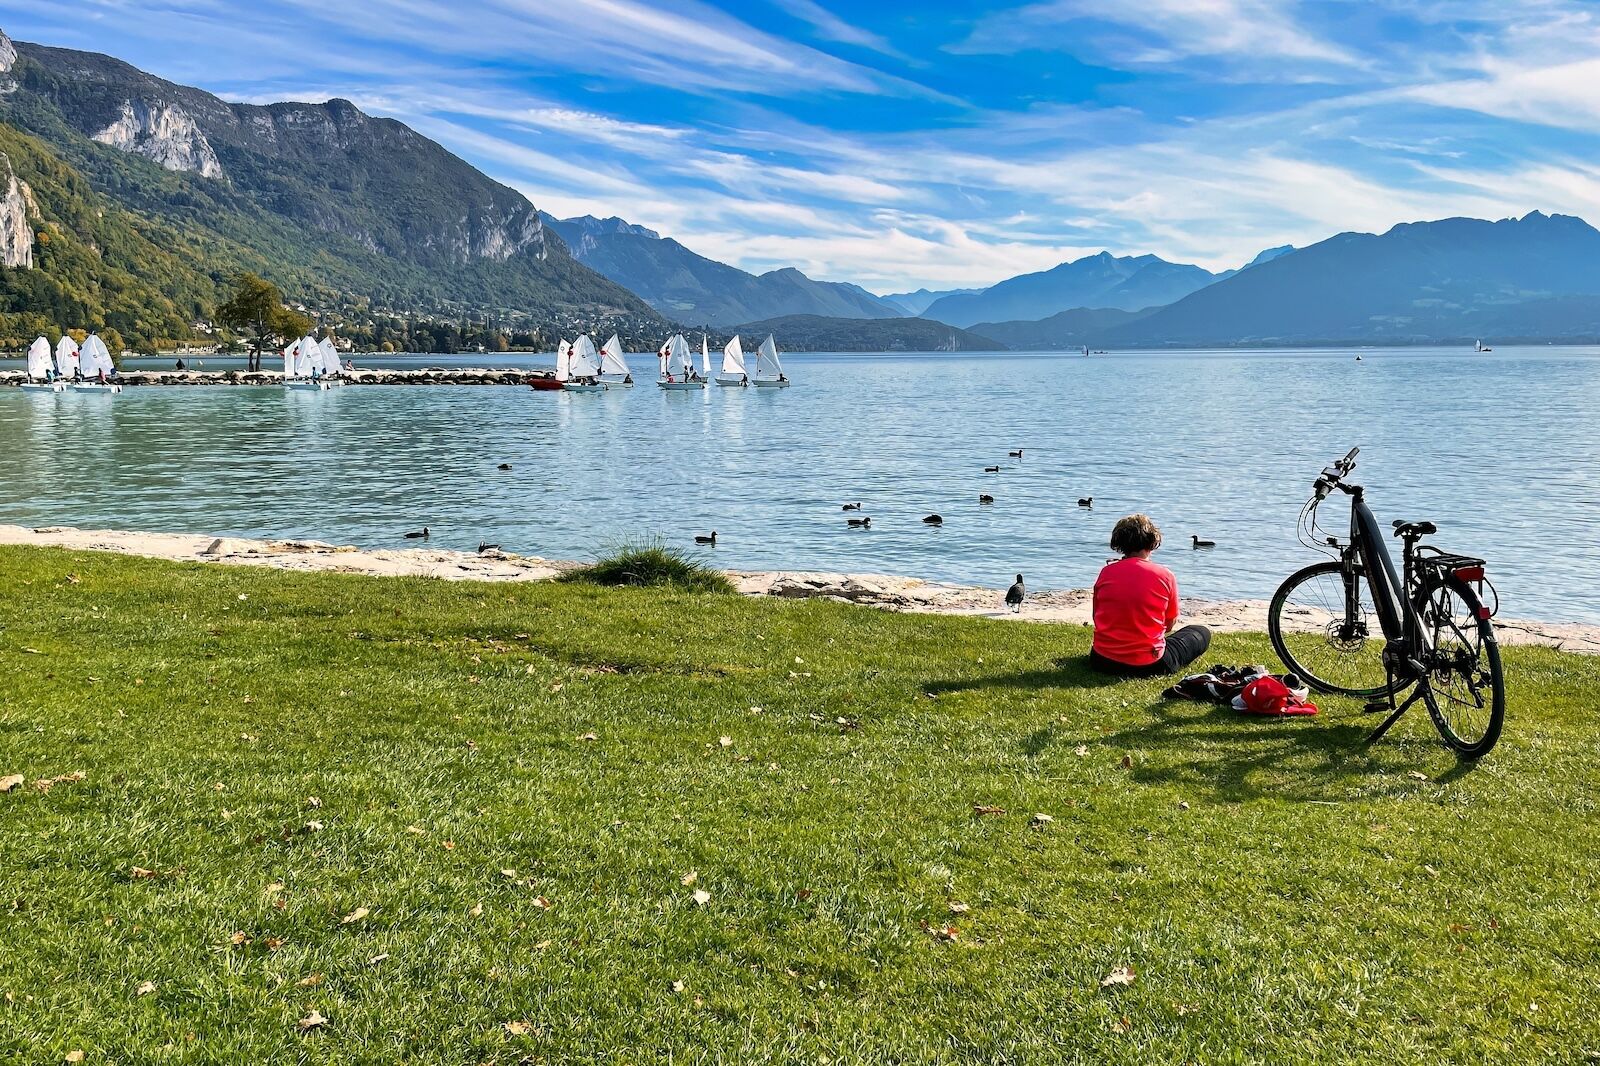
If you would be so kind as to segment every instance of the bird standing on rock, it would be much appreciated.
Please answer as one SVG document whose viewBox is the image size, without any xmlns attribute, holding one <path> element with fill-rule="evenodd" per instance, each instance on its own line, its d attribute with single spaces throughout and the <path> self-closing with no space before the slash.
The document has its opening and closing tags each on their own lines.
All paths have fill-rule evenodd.
<svg viewBox="0 0 1600 1066">
<path fill-rule="evenodd" d="M 430 529 L 425 525 L 420 531 L 413 531 L 404 533 L 404 539 L 428 539 L 430 536 Z"/>
<path fill-rule="evenodd" d="M 478 547 L 479 554 L 483 554 L 492 551 L 501 551 L 501 545 L 494 543 L 480 543 Z"/>
<path fill-rule="evenodd" d="M 1014 613 L 1019 613 L 1026 594 L 1023 575 L 1019 573 L 1016 577 L 1016 581 L 1008 589 L 1005 598 L 1006 605 L 1010 607 Z"/>
</svg>

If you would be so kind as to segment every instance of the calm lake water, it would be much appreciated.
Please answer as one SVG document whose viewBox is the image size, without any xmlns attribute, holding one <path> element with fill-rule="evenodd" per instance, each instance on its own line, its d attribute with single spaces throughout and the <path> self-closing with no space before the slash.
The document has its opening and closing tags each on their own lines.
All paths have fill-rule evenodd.
<svg viewBox="0 0 1600 1066">
<path fill-rule="evenodd" d="M 723 567 L 892 572 L 1002 587 L 1020 570 L 1035 588 L 1088 586 L 1107 556 L 1106 538 L 1117 516 L 1145 510 L 1163 527 L 1169 544 L 1157 557 L 1176 570 L 1186 596 L 1266 598 L 1290 571 L 1318 558 L 1297 544 L 1294 521 L 1321 464 L 1360 444 L 1359 474 L 1379 519 L 1434 519 L 1443 548 L 1488 556 L 1509 616 L 1600 622 L 1600 349 L 1529 348 L 1478 355 L 1459 349 L 1344 350 L 1057 355 L 786 355 L 791 390 L 720 389 L 673 394 L 652 387 L 653 355 L 634 359 L 641 387 L 592 396 L 489 387 L 349 387 L 322 395 L 243 387 L 135 388 L 116 398 L 0 391 L 0 522 L 312 538 L 374 547 L 406 545 L 401 533 L 428 524 L 435 546 L 470 549 L 487 540 L 512 551 L 583 560 L 627 540 L 653 536 L 691 548 L 693 534 L 718 531 L 718 547 L 703 553 Z M 360 365 L 549 365 L 549 357 L 358 357 Z M 841 503 L 861 499 L 872 530 L 847 531 Z M 1191 551 L 1193 533 L 1219 542 L 1214 552 Z M 1331 500 L 1324 523 L 1341 529 L 1346 520 Z M 945 516 L 942 529 L 921 523 L 931 511 Z"/>
</svg>

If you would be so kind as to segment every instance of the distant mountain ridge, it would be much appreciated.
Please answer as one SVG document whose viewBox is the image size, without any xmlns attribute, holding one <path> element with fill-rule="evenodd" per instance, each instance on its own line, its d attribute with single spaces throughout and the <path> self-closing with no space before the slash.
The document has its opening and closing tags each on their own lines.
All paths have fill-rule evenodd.
<svg viewBox="0 0 1600 1066">
<path fill-rule="evenodd" d="M 844 318 L 889 318 L 904 315 L 903 309 L 852 284 L 815 281 L 795 268 L 782 268 L 758 276 L 697 254 L 672 238 L 661 238 L 655 231 L 614 218 L 600 221 L 589 216 L 559 220 L 545 213 L 543 223 L 566 241 L 579 261 L 635 293 L 661 313 L 684 324 L 723 327 L 742 322 L 794 314 L 806 314 Z"/>
<path fill-rule="evenodd" d="M 206 92 L 163 80 L 105 55 L 12 41 L 0 36 L 0 122 L 30 135 L 145 230 L 166 229 L 169 240 L 186 242 L 185 265 L 204 280 L 203 295 L 180 314 L 203 318 L 234 271 L 252 269 L 277 282 L 291 298 L 315 305 L 370 304 L 393 310 L 455 317 L 468 314 L 547 324 L 574 318 L 664 328 L 661 317 L 631 293 L 573 260 L 561 239 L 547 234 L 536 209 L 523 195 L 494 180 L 398 121 L 368 116 L 346 100 L 262 105 L 230 104 Z"/>
<path fill-rule="evenodd" d="M 775 335 L 781 348 L 798 351 L 827 351 L 850 352 L 873 351 L 996 351 L 1005 349 L 1005 345 L 970 331 L 919 318 L 845 319 L 811 315 L 789 315 L 767 320 L 744 323 L 728 331 L 743 336 L 747 348 L 752 347 L 768 334 Z"/>
<path fill-rule="evenodd" d="M 934 303 L 947 296 L 978 294 L 986 290 L 982 288 L 969 288 L 935 291 L 922 288 L 913 292 L 884 295 L 880 298 L 899 308 L 908 316 L 920 316 Z"/>
<path fill-rule="evenodd" d="M 1048 270 L 1007 279 L 978 293 L 950 295 L 936 300 L 924 312 L 925 317 L 964 327 L 984 321 L 1039 320 L 1060 312 L 1077 308 L 1109 308 L 1131 311 L 1168 304 L 1212 283 L 1217 275 L 1195 265 L 1170 263 L 1153 255 L 1117 257 L 1106 251 L 1059 265 Z"/>
<path fill-rule="evenodd" d="M 1425 343 L 1500 336 L 1584 339 L 1600 336 L 1600 232 L 1578 217 L 1535 213 L 1497 221 L 1457 218 L 1397 225 L 1381 235 L 1348 232 L 1254 265 L 1139 319 L 1106 328 L 1092 343 L 1121 346 L 1290 345 L 1324 343 Z"/>
</svg>

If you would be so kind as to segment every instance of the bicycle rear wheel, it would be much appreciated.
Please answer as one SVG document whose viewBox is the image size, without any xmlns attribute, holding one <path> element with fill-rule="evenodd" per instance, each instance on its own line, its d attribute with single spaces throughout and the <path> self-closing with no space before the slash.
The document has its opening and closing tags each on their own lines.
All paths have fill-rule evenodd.
<svg viewBox="0 0 1600 1066">
<path fill-rule="evenodd" d="M 1329 561 L 1304 568 L 1287 579 L 1276 592 L 1269 607 L 1268 632 L 1275 650 L 1288 669 L 1317 691 L 1363 697 L 1385 696 L 1390 690 L 1390 681 L 1382 656 L 1386 644 L 1366 576 L 1358 571 L 1347 576 L 1342 563 Z M 1356 582 L 1355 611 L 1347 609 L 1346 580 Z"/>
<path fill-rule="evenodd" d="M 1502 731 L 1505 708 L 1504 680 L 1497 642 L 1491 622 L 1473 588 L 1454 575 L 1429 577 L 1417 598 L 1417 608 L 1429 648 L 1423 699 L 1444 742 L 1464 758 L 1477 759 L 1494 747 Z"/>
</svg>

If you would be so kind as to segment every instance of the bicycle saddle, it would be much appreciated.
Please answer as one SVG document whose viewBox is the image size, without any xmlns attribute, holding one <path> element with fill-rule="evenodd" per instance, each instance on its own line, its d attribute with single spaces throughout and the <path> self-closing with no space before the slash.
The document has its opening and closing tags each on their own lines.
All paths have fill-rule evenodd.
<svg viewBox="0 0 1600 1066">
<path fill-rule="evenodd" d="M 1393 524 L 1395 536 L 1406 538 L 1416 538 L 1437 533 L 1437 527 L 1434 523 L 1425 521 L 1421 522 L 1407 522 L 1397 519 Z"/>
</svg>

